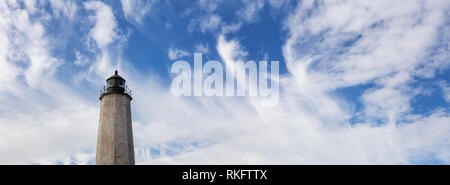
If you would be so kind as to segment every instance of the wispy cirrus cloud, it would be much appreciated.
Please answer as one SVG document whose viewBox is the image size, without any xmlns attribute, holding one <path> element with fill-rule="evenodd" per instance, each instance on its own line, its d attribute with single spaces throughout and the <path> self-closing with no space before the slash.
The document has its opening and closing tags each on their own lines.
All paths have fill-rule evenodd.
<svg viewBox="0 0 450 185">
<path fill-rule="evenodd" d="M 257 0 L 255 1 L 243 1 L 244 5 L 243 8 L 238 11 L 237 10 L 237 15 L 239 15 L 244 21 L 251 22 L 257 21 L 258 17 L 258 14 L 263 7 L 264 7 L 265 1 L 263 0 Z"/>
<path fill-rule="evenodd" d="M 142 25 L 151 8 L 154 1 L 152 0 L 140 1 L 142 0 L 121 0 L 122 9 L 126 19 L 130 22 L 135 23 L 139 24 L 137 25 Z"/>
<path fill-rule="evenodd" d="M 89 139 L 95 138 L 95 132 L 89 131 L 95 128 L 95 116 L 98 112 L 91 103 L 84 99 L 81 92 L 58 80 L 56 76 L 60 67 L 65 61 L 51 54 L 54 49 L 52 35 L 48 29 L 49 22 L 54 20 L 47 18 L 48 14 L 40 12 L 45 4 L 41 3 L 29 4 L 24 4 L 14 1 L 1 1 L 0 6 L 1 11 L 0 26 L 0 40 L 2 51 L 0 55 L 1 74 L 0 79 L 2 83 L 0 90 L 0 133 L 1 163 L 12 164 L 23 164 L 38 163 L 45 164 L 66 163 L 87 163 L 90 159 L 85 156 L 92 148 L 89 143 Z"/>
<path fill-rule="evenodd" d="M 50 0 L 50 4 L 53 9 L 54 15 L 62 15 L 66 17 L 70 20 L 73 20 L 79 8 L 77 4 L 74 0 L 62 1 L 54 0 Z M 25 1 L 28 2 L 33 2 L 31 1 Z"/>
<path fill-rule="evenodd" d="M 170 60 L 173 60 L 178 59 L 183 57 L 191 55 L 190 54 L 190 53 L 184 50 L 177 49 L 171 48 L 169 48 L 168 52 L 168 56 Z"/>
<path fill-rule="evenodd" d="M 317 1 L 303 1 L 294 14 L 288 19 L 287 26 L 291 35 L 284 48 L 284 54 L 287 60 L 289 69 L 294 69 L 298 66 L 307 65 L 310 70 L 309 74 L 320 84 L 328 84 L 323 87 L 330 90 L 342 87 L 346 87 L 369 83 L 375 83 L 377 87 L 369 90 L 363 96 L 363 100 L 366 104 L 366 114 L 381 115 L 389 114 L 398 116 L 409 111 L 409 101 L 412 97 L 411 90 L 407 83 L 416 77 L 420 78 L 425 76 L 417 75 L 416 71 L 430 54 L 427 49 L 435 45 L 441 28 L 445 23 L 445 11 L 448 4 L 441 2 L 422 3 L 418 1 L 409 2 L 407 6 L 400 2 L 393 3 L 381 1 L 377 3 L 359 2 L 334 2 L 314 3 Z M 438 68 L 428 71 L 433 74 Z M 390 113 L 380 113 L 379 109 Z M 441 61 L 442 66 L 447 62 Z M 306 61 L 312 61 L 308 65 Z"/>
<path fill-rule="evenodd" d="M 104 85 L 104 81 L 117 67 L 133 91 L 132 111 L 137 164 L 409 164 L 434 162 L 448 163 L 450 118 L 445 107 L 436 106 L 428 113 L 414 112 L 417 107 L 411 100 L 426 93 L 415 82 L 425 79 L 432 81 L 448 68 L 448 3 L 444 1 L 376 1 L 302 1 L 295 5 L 287 2 L 257 1 L 254 12 L 246 19 L 237 6 L 231 14 L 240 18 L 232 19 L 220 11 L 222 1 L 199 1 L 195 6 L 202 7 L 201 12 L 187 15 L 186 22 L 179 25 L 173 20 L 172 29 L 189 30 L 190 20 L 206 15 L 221 17 L 210 27 L 197 25 L 197 33 L 179 31 L 164 39 L 171 43 L 186 43 L 158 50 L 163 45 L 158 39 L 152 40 L 129 30 L 123 19 L 145 26 L 148 20 L 144 17 L 151 11 L 144 2 L 124 1 L 114 7 L 113 2 L 89 1 L 68 1 L 52 14 L 44 5 L 11 1 L 0 1 L 0 87 L 0 163 L 81 164 L 92 164 L 94 159 L 98 119 L 97 89 Z M 168 57 L 172 59 L 189 56 L 188 52 L 177 48 L 191 48 L 197 51 L 208 51 L 204 58 L 226 61 L 251 59 L 260 46 L 245 38 L 257 33 L 245 31 L 248 24 L 265 24 L 260 15 L 264 15 L 266 5 L 276 8 L 291 6 L 286 17 L 277 18 L 287 35 L 276 36 L 282 39 L 280 60 L 286 64 L 286 71 L 280 75 L 280 98 L 278 106 L 269 108 L 260 106 L 255 99 L 244 97 L 173 97 L 164 78 L 151 70 L 158 70 L 154 65 L 162 63 L 165 73 Z M 55 36 L 60 31 L 47 21 L 64 21 L 73 16 L 69 24 L 79 28 L 77 38 Z M 64 50 L 68 56 L 55 53 L 55 46 L 80 46 Z M 439 85 L 439 95 L 444 97 L 448 84 L 444 79 Z M 338 93 L 352 88 L 357 89 L 343 95 Z M 132 11 L 133 7 L 143 11 Z M 139 58 L 150 58 L 143 62 Z M 120 11 L 126 16 L 121 18 Z"/>
</svg>

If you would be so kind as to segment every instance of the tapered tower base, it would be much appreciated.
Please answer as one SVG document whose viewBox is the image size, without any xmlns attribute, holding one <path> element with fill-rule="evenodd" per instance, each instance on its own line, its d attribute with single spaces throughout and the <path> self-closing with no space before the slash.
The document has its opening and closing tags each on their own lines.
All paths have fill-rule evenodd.
<svg viewBox="0 0 450 185">
<path fill-rule="evenodd" d="M 111 90 L 102 94 L 100 98 L 101 102 L 99 126 L 98 133 L 98 137 L 96 157 L 96 164 L 101 165 L 135 165 L 133 139 L 131 113 L 130 106 L 130 102 L 132 99 L 130 95 L 124 92 L 117 92 Z"/>
</svg>

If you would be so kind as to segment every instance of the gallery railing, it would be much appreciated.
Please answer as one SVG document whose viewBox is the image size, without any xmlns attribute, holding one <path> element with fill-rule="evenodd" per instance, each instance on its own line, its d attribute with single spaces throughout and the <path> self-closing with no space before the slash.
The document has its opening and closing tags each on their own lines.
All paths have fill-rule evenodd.
<svg viewBox="0 0 450 185">
<path fill-rule="evenodd" d="M 132 96 L 132 90 L 127 87 L 129 86 L 125 85 L 121 85 L 119 86 L 114 86 L 117 87 L 122 87 L 124 89 L 124 93 L 129 94 L 127 95 Z M 108 88 L 110 87 L 114 87 L 113 86 L 108 84 L 109 85 L 103 86 L 103 87 L 100 91 L 100 96 L 104 95 L 103 94 L 108 92 Z"/>
</svg>

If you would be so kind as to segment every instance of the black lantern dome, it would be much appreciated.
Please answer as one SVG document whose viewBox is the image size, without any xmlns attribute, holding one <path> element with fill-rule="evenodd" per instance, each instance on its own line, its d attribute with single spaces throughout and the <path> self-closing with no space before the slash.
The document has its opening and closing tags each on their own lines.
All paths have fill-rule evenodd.
<svg viewBox="0 0 450 185">
<path fill-rule="evenodd" d="M 131 90 L 129 89 L 128 88 L 126 84 L 126 80 L 119 75 L 117 69 L 114 74 L 106 80 L 107 85 L 102 88 L 104 89 L 100 90 L 100 100 L 104 95 L 109 94 L 115 94 L 115 93 L 127 95 L 132 99 L 131 96 Z"/>
<path fill-rule="evenodd" d="M 119 75 L 118 76 L 118 71 L 116 70 L 114 75 L 113 75 L 106 80 L 107 84 L 107 88 L 106 89 L 107 93 L 112 93 L 114 92 L 123 93 L 125 92 L 126 84 L 125 86 L 126 80 Z"/>
</svg>

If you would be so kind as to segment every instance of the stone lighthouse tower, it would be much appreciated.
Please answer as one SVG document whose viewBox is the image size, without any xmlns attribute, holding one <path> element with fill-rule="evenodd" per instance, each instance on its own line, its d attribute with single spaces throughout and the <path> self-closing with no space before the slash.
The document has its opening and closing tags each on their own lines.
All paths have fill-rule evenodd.
<svg viewBox="0 0 450 185">
<path fill-rule="evenodd" d="M 116 70 L 114 75 L 106 80 L 107 84 L 101 92 L 100 99 L 101 103 L 97 145 L 96 158 L 96 164 L 101 165 L 135 165 L 131 116 L 130 103 L 132 99 L 131 94 L 126 85 L 126 80 L 119 76 L 117 70 Z"/>
</svg>

